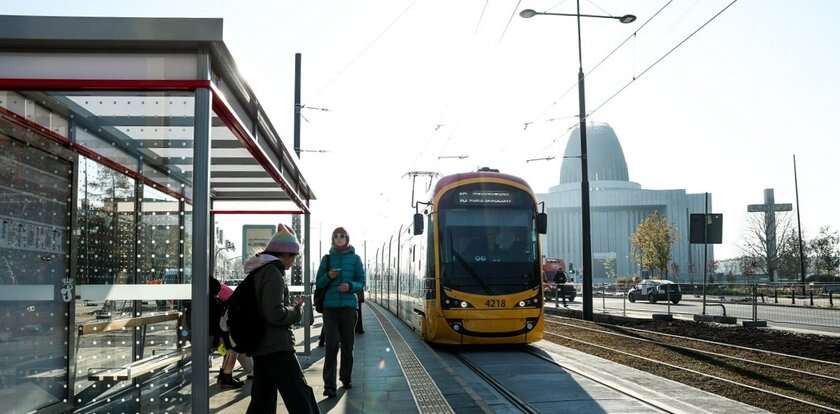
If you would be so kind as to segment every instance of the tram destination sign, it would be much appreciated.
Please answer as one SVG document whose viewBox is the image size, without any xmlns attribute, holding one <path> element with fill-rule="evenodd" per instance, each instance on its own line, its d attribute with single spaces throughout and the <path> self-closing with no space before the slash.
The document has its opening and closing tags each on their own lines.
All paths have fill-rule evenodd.
<svg viewBox="0 0 840 414">
<path fill-rule="evenodd" d="M 510 205 L 514 203 L 512 192 L 500 190 L 474 190 L 470 191 L 460 191 L 457 198 L 459 205 L 480 205 L 484 206 L 493 205 Z"/>
</svg>

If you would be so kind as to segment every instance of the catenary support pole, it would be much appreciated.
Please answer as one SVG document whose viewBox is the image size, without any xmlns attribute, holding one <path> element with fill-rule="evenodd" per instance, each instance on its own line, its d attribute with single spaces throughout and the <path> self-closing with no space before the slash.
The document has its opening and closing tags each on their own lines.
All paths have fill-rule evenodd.
<svg viewBox="0 0 840 414">
<path fill-rule="evenodd" d="M 706 306 L 707 302 L 706 289 L 707 285 L 708 257 L 708 232 L 709 196 L 708 191 L 705 194 L 705 204 L 703 226 L 704 230 L 704 250 L 703 273 L 703 286 L 702 293 L 703 297 L 702 302 L 702 314 L 706 316 Z"/>
<path fill-rule="evenodd" d="M 301 101 L 301 53 L 295 53 L 295 78 L 294 101 L 294 150 L 298 157 L 300 157 L 300 123 Z"/>
<path fill-rule="evenodd" d="M 590 205 L 588 171 L 586 121 L 585 93 L 584 74 L 582 68 L 581 29 L 580 20 L 580 1 L 577 0 L 577 19 L 579 62 L 578 85 L 579 92 L 580 148 L 581 172 L 581 213 L 582 235 L 582 245 L 583 295 L 583 320 L 593 320 L 593 292 L 590 216 Z"/>
<path fill-rule="evenodd" d="M 798 180 L 796 164 L 796 158 L 794 153 L 793 157 L 794 175 L 795 184 L 796 204 L 798 235 L 799 260 L 800 262 L 800 281 L 803 287 L 803 295 L 805 292 L 805 280 L 806 268 L 802 235 L 800 210 L 798 186 Z"/>
</svg>

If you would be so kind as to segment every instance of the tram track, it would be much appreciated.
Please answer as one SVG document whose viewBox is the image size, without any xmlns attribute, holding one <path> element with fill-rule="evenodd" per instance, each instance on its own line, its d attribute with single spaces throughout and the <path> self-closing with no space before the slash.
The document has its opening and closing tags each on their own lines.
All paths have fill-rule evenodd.
<svg viewBox="0 0 840 414">
<path fill-rule="evenodd" d="M 840 378 L 836 375 L 838 364 L 832 362 L 698 339 L 614 325 L 602 324 L 590 325 L 581 321 L 547 315 L 545 337 L 553 342 L 593 354 L 762 408 L 778 412 L 840 412 Z M 823 372 L 814 372 L 809 369 L 817 365 L 823 366 Z M 601 329 L 605 326 L 620 332 Z"/>
<path fill-rule="evenodd" d="M 520 398 L 500 381 L 473 362 L 466 357 L 463 352 L 453 352 L 453 356 L 493 388 L 511 404 L 524 413 L 531 414 L 536 414 L 540 412 L 534 408 L 525 401 Z"/>
<path fill-rule="evenodd" d="M 529 346 L 524 350 L 516 352 L 534 357 L 545 363 L 555 366 L 567 372 L 587 379 L 593 382 L 617 392 L 630 398 L 661 413 L 676 413 L 666 407 L 638 397 L 631 391 L 599 379 L 596 377 L 564 365 L 543 354 L 536 348 Z M 467 356 L 465 352 L 453 352 L 453 354 L 459 361 L 492 387 L 512 405 L 524 413 L 540 413 L 541 411 L 535 408 L 526 401 L 521 398 L 501 381 L 472 361 Z"/>
<path fill-rule="evenodd" d="M 814 363 L 821 366 L 834 367 L 840 372 L 840 362 L 831 361 L 803 356 L 767 350 L 759 348 L 749 347 L 716 341 L 693 337 L 662 332 L 646 329 L 635 328 L 627 326 L 607 323 L 603 322 L 597 322 L 598 326 L 619 330 L 630 331 L 644 334 L 648 334 L 666 338 L 672 338 L 678 340 L 690 341 L 703 344 L 757 353 L 771 356 L 776 356 L 788 359 Z M 547 321 L 554 323 L 558 321 L 566 321 L 569 323 L 579 322 L 575 326 L 580 326 L 581 320 L 579 319 L 549 314 L 545 315 Z"/>
<path fill-rule="evenodd" d="M 648 338 L 630 335 L 623 333 L 588 327 L 577 324 L 560 322 L 546 318 L 548 323 L 572 327 L 593 332 L 608 334 L 614 336 L 657 345 L 689 352 L 699 353 L 719 358 L 729 359 L 735 361 L 762 366 L 767 368 L 780 370 L 830 381 L 840 382 L 840 377 L 800 369 L 788 366 L 759 361 L 734 355 L 699 348 L 680 345 L 663 340 L 659 341 Z M 739 346 L 738 351 L 772 355 L 777 360 L 784 358 L 824 364 L 840 365 L 829 361 L 823 361 L 807 358 Z M 599 324 L 601 326 L 607 326 L 620 330 L 627 330 L 640 334 L 656 335 L 660 334 L 654 331 L 622 327 L 617 325 Z M 680 341 L 695 341 L 712 342 L 668 334 L 664 334 Z M 728 344 L 714 343 L 717 348 Z"/>
</svg>

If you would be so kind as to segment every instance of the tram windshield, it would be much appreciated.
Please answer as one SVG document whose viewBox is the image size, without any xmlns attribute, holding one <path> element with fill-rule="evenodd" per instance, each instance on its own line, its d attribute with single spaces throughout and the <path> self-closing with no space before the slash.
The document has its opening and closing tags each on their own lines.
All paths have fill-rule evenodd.
<svg viewBox="0 0 840 414">
<path fill-rule="evenodd" d="M 533 201 L 527 193 L 506 187 L 502 190 L 489 189 L 484 184 L 480 189 L 461 191 L 453 197 L 444 198 L 440 212 L 442 264 L 442 281 L 445 287 L 474 294 L 498 295 L 518 292 L 536 287 L 539 283 L 538 261 Z M 489 191 L 492 202 L 487 203 L 488 198 L 468 200 L 469 196 L 482 192 L 487 195 Z"/>
</svg>

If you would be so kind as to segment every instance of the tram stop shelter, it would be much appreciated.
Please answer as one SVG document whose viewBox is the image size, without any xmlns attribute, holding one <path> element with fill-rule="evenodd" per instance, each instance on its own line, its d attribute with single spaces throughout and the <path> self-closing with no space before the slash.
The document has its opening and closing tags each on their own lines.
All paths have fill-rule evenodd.
<svg viewBox="0 0 840 414">
<path fill-rule="evenodd" d="M 222 19 L 99 18 L 0 16 L 0 359 L 0 406 L 10 412 L 140 412 L 199 413 L 208 411 L 208 275 L 212 272 L 213 213 L 241 213 L 248 201 L 272 202 L 280 213 L 304 215 L 304 290 L 309 294 L 309 201 L 315 197 L 298 165 L 299 159 L 275 128 L 241 73 L 223 40 Z M 236 200 L 239 211 L 213 211 L 213 205 Z"/>
</svg>

